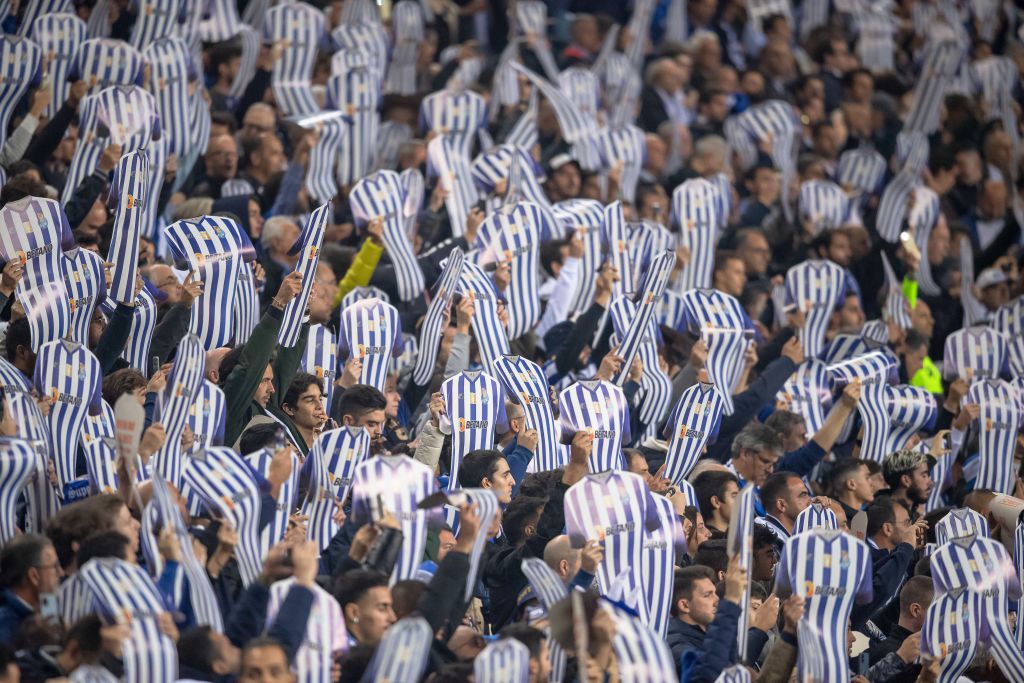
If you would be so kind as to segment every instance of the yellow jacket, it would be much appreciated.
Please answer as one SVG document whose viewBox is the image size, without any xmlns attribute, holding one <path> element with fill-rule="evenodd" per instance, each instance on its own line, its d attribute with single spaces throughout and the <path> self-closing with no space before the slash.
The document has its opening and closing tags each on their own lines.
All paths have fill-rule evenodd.
<svg viewBox="0 0 1024 683">
<path fill-rule="evenodd" d="M 383 246 L 378 245 L 368 238 L 357 253 L 351 265 L 338 284 L 333 303 L 335 307 L 340 306 L 341 302 L 345 295 L 357 287 L 369 285 L 373 273 L 383 253 Z"/>
</svg>

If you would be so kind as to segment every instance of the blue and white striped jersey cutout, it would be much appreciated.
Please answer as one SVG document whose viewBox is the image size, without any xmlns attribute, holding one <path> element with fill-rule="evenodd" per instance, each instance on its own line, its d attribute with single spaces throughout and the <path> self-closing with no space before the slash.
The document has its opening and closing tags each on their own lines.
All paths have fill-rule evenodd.
<svg viewBox="0 0 1024 683">
<path fill-rule="evenodd" d="M 896 370 L 899 363 L 891 352 L 881 350 L 871 352 L 852 359 L 829 365 L 828 370 L 837 386 L 847 384 L 858 378 L 862 384 L 862 393 L 857 408 L 863 427 L 861 458 L 881 462 L 888 453 L 886 447 L 890 426 L 890 418 L 886 398 L 886 384 L 895 381 Z"/>
<path fill-rule="evenodd" d="M 34 87 L 39 84 L 42 78 L 43 53 L 39 46 L 29 39 L 16 36 L 5 35 L 0 38 L 0 76 L 3 80 L 0 84 L 0 146 L 5 142 L 11 117 L 19 103 L 30 87 Z"/>
<path fill-rule="evenodd" d="M 514 638 L 504 638 L 490 642 L 474 659 L 474 673 L 473 680 L 482 683 L 528 683 L 531 679 L 530 660 L 530 652 L 526 645 Z"/>
<path fill-rule="evenodd" d="M 913 93 L 911 106 L 904 122 L 904 131 L 918 131 L 929 135 L 935 132 L 939 126 L 940 109 L 945 95 L 945 91 L 955 74 L 962 56 L 962 48 L 955 41 L 932 42 L 924 47 L 925 55 L 921 73 L 917 79 Z"/>
<path fill-rule="evenodd" d="M 884 311 L 885 320 L 894 323 L 899 327 L 905 330 L 913 328 L 910 313 L 910 304 L 903 292 L 902 287 L 888 258 L 882 251 L 881 258 L 885 275 L 886 287 L 887 287 Z"/>
<path fill-rule="evenodd" d="M 147 90 L 154 96 L 157 112 L 160 118 L 163 133 L 168 139 L 168 152 L 182 158 L 191 147 L 193 130 L 189 114 L 189 85 L 198 75 L 186 41 L 171 37 L 164 37 L 150 43 L 142 53 L 151 69 Z"/>
<path fill-rule="evenodd" d="M 839 525 L 838 520 L 834 512 L 828 507 L 817 503 L 813 503 L 798 514 L 794 523 L 793 532 L 793 536 L 815 528 L 821 528 L 835 530 L 839 530 Z"/>
<path fill-rule="evenodd" d="M 388 62 L 389 36 L 380 21 L 372 22 L 343 23 L 335 28 L 332 33 L 332 37 L 341 49 L 363 53 L 367 65 L 374 74 L 378 82 L 383 82 Z M 336 74 L 341 72 L 332 71 Z"/>
<path fill-rule="evenodd" d="M 149 201 L 148 191 L 149 163 L 147 152 L 139 151 L 122 155 L 114 174 L 109 191 L 110 201 L 115 202 L 115 219 L 108 253 L 114 264 L 108 295 L 116 302 L 127 303 L 135 301 L 139 238 L 146 227 L 143 223 L 145 216 L 143 208 Z"/>
<path fill-rule="evenodd" d="M 628 224 L 625 220 L 621 201 L 617 200 L 605 206 L 602 239 L 607 251 L 607 259 L 619 274 L 619 280 L 613 284 L 612 292 L 614 297 L 636 291 L 637 284 L 637 276 L 628 253 L 630 236 Z"/>
<path fill-rule="evenodd" d="M 96 306 L 106 298 L 106 289 L 103 259 L 94 252 L 80 247 L 61 254 L 61 272 L 69 299 L 69 305 L 71 317 L 71 325 L 68 336 L 71 340 L 83 343 L 89 342 L 89 329 Z"/>
<path fill-rule="evenodd" d="M 649 606 L 644 594 L 643 555 L 643 538 L 659 526 L 660 520 L 652 495 L 640 476 L 626 471 L 607 470 L 588 475 L 571 487 L 565 494 L 564 502 L 567 534 L 573 547 L 581 548 L 589 541 L 603 541 L 605 554 L 598 568 L 598 581 L 602 595 L 609 595 L 613 588 L 622 590 L 622 596 L 637 600 L 637 610 L 643 623 L 649 623 Z"/>
<path fill-rule="evenodd" d="M 453 148 L 468 158 L 477 130 L 486 124 L 486 103 L 480 95 L 471 91 L 455 91 L 446 89 L 431 94 L 424 98 L 420 108 L 420 128 L 424 131 L 431 131 L 437 135 L 448 137 L 457 142 Z"/>
<path fill-rule="evenodd" d="M 941 546 L 955 538 L 974 534 L 986 537 L 991 536 L 986 518 L 979 513 L 969 508 L 954 508 L 935 524 L 935 531 L 938 544 Z"/>
<path fill-rule="evenodd" d="M 318 435 L 303 465 L 303 477 L 308 476 L 310 482 L 310 493 L 302 503 L 302 514 L 309 516 L 308 539 L 317 543 L 319 551 L 323 552 L 339 529 L 334 517 L 339 505 L 346 502 L 356 468 L 370 453 L 370 435 L 364 428 L 352 428 L 344 426 Z"/>
<path fill-rule="evenodd" d="M 421 679 L 426 669 L 434 636 L 431 626 L 423 617 L 410 616 L 399 620 L 388 628 L 376 649 L 364 675 L 365 681 L 416 681 Z"/>
<path fill-rule="evenodd" d="M 25 390 L 13 392 L 6 386 L 8 405 L 18 429 L 17 436 L 32 444 L 36 455 L 33 465 L 34 476 L 31 477 L 24 490 L 27 507 L 24 520 L 24 532 L 43 534 L 49 519 L 59 511 L 60 503 L 57 492 L 50 483 L 48 473 L 48 466 L 51 450 L 51 440 L 47 424 L 26 385 Z"/>
<path fill-rule="evenodd" d="M 154 474 L 152 481 L 153 494 L 152 503 L 163 526 L 171 525 L 179 541 L 183 559 L 181 567 L 187 579 L 190 603 L 195 613 L 197 625 L 207 625 L 217 632 L 224 632 L 223 618 L 209 578 L 204 567 L 199 563 L 192 547 L 192 541 L 175 500 L 167 484 L 159 474 Z M 181 605 L 184 592 L 180 580 L 174 588 L 182 594 L 177 596 L 176 605 Z"/>
<path fill-rule="evenodd" d="M 398 173 L 388 170 L 381 170 L 358 181 L 349 193 L 349 200 L 356 225 L 362 226 L 375 219 L 383 219 L 382 233 L 386 249 L 395 269 L 399 298 L 403 301 L 410 301 L 421 296 L 425 287 L 423 272 L 414 255 L 411 240 L 406 230 L 406 212 L 404 187 Z"/>
<path fill-rule="evenodd" d="M 159 398 L 154 419 L 164 425 L 166 437 L 164 444 L 153 456 L 150 464 L 166 480 L 181 491 L 186 464 L 181 447 L 181 436 L 186 426 L 190 409 L 194 403 L 201 387 L 205 366 L 205 348 L 199 338 L 193 334 L 189 334 L 179 344 L 174 362 L 168 375 L 166 387 Z"/>
<path fill-rule="evenodd" d="M 157 615 L 166 612 L 166 606 L 158 589 L 142 568 L 115 558 L 95 558 L 86 563 L 79 572 L 92 597 L 94 605 L 105 625 L 129 625 L 131 635 L 122 645 L 122 660 L 124 664 L 124 681 L 146 681 L 154 683 L 171 683 L 177 679 L 178 660 L 174 641 L 162 632 L 157 623 Z"/>
<path fill-rule="evenodd" d="M 987 327 L 966 327 L 955 331 L 948 336 L 944 345 L 943 362 L 943 375 L 948 380 L 959 378 L 971 383 L 977 380 L 996 378 L 1007 375 L 1009 359 L 1009 345 L 1006 336 L 998 330 Z"/>
<path fill-rule="evenodd" d="M 70 91 L 71 83 L 68 77 L 77 48 L 86 38 L 86 24 L 74 14 L 70 13 L 50 13 L 39 17 L 32 24 L 31 37 L 39 46 L 45 59 L 45 71 L 51 83 L 51 100 L 44 112 L 44 116 L 52 118 L 66 101 Z"/>
<path fill-rule="evenodd" d="M 368 173 L 372 164 L 377 136 L 380 125 L 381 85 L 380 78 L 370 67 L 358 66 L 349 69 L 344 73 L 331 76 L 327 86 L 327 108 L 339 110 L 346 118 L 348 125 L 344 127 L 342 153 L 338 158 L 337 181 L 339 185 L 350 186 Z"/>
<path fill-rule="evenodd" d="M 201 18 L 198 31 L 200 40 L 207 43 L 222 42 L 236 37 L 242 30 L 242 23 L 238 13 L 236 3 L 231 0 L 206 0 L 206 15 Z"/>
<path fill-rule="evenodd" d="M 235 554 L 243 584 L 247 586 L 258 577 L 262 568 L 262 558 L 259 554 L 259 523 L 261 503 L 260 486 L 250 465 L 232 448 L 212 447 L 194 451 L 188 459 L 184 472 L 184 480 L 192 491 L 201 498 L 204 504 L 233 526 L 239 536 L 239 543 Z"/>
<path fill-rule="evenodd" d="M 811 259 L 791 267 L 787 272 L 785 278 L 786 303 L 795 305 L 804 313 L 805 323 L 799 334 L 799 339 L 807 356 L 817 356 L 824 345 L 826 331 L 835 308 L 842 304 L 846 292 L 845 271 L 838 265 L 830 261 Z"/>
<path fill-rule="evenodd" d="M 349 639 L 341 606 L 331 594 L 314 582 L 304 589 L 313 592 L 312 605 L 306 621 L 306 627 L 302 641 L 295 654 L 293 664 L 299 681 L 319 682 L 332 680 L 332 669 L 336 658 L 349 649 Z M 296 583 L 294 577 L 273 583 L 270 587 L 266 615 L 266 628 L 270 628 L 278 616 L 289 592 Z"/>
<path fill-rule="evenodd" d="M 845 189 L 851 189 L 862 195 L 878 195 L 881 191 L 886 172 L 887 166 L 885 158 L 875 150 L 869 147 L 862 147 L 844 151 L 839 157 L 837 169 L 837 183 Z"/>
<path fill-rule="evenodd" d="M 756 515 L 755 507 L 758 495 L 756 486 L 749 482 L 739 494 L 736 500 L 735 517 L 735 529 L 730 528 L 727 540 L 729 557 L 738 557 L 738 564 L 749 572 L 753 570 L 753 526 Z M 750 586 L 748 582 L 740 603 L 741 610 L 740 619 L 749 624 L 750 610 Z M 736 635 L 738 657 L 740 661 L 747 661 L 747 634 L 739 628 Z M 673 521 L 678 519 L 669 503 Z"/>
<path fill-rule="evenodd" d="M 126 42 L 103 37 L 86 40 L 77 49 L 73 63 L 68 75 L 71 80 L 85 80 L 89 85 L 91 94 L 95 94 L 106 88 L 119 85 L 142 85 L 145 60 L 140 52 Z"/>
<path fill-rule="evenodd" d="M 979 647 L 982 625 L 979 618 L 981 613 L 981 599 L 978 593 L 960 587 L 935 598 L 927 610 L 921 633 L 920 654 L 941 659 L 939 674 L 936 680 L 940 683 L 955 683 L 971 664 Z"/>
<path fill-rule="evenodd" d="M 638 354 L 645 337 L 651 333 L 651 325 L 656 310 L 664 294 L 675 260 L 675 253 L 668 251 L 660 254 L 654 258 L 649 267 L 637 301 L 636 317 L 632 319 L 619 344 L 618 353 L 623 360 L 619 373 L 614 379 L 617 385 L 622 386 L 630 371 L 632 362 Z"/>
<path fill-rule="evenodd" d="M 478 370 L 466 370 L 450 377 L 441 384 L 440 390 L 445 406 L 441 428 L 442 432 L 450 432 L 451 440 L 449 490 L 459 488 L 459 467 L 464 456 L 471 451 L 492 448 L 495 434 L 507 432 L 508 426 L 502 386 L 493 376 Z"/>
<path fill-rule="evenodd" d="M 352 357 L 362 357 L 360 383 L 370 385 L 382 391 L 389 371 L 391 357 L 402 354 L 401 322 L 397 310 L 390 304 L 375 298 L 358 301 L 341 311 L 338 335 L 339 360 L 343 362 Z"/>
<path fill-rule="evenodd" d="M 716 441 L 724 409 L 724 401 L 719 389 L 710 383 L 698 382 L 684 391 L 670 412 L 666 425 L 667 439 L 669 443 L 665 464 L 665 477 L 676 486 L 680 486 L 701 457 L 707 444 Z"/>
<path fill-rule="evenodd" d="M 856 208 L 842 188 L 834 183 L 826 180 L 809 180 L 801 184 L 799 199 L 799 213 L 803 222 L 811 226 L 811 234 L 818 235 L 821 231 L 842 227 L 849 224 L 861 225 L 861 220 Z"/>
<path fill-rule="evenodd" d="M 88 414 L 98 414 L 101 409 L 101 388 L 102 374 L 97 358 L 83 345 L 64 340 L 45 343 L 38 351 L 33 385 L 38 395 L 45 397 L 50 401 L 50 410 L 46 418 L 52 447 L 52 457 L 55 466 L 59 495 L 64 499 L 68 491 L 67 487 L 76 477 L 76 456 L 81 432 Z"/>
<path fill-rule="evenodd" d="M 610 168 L 618 164 L 622 164 L 619 194 L 623 200 L 632 204 L 635 200 L 635 193 L 641 170 L 646 159 L 646 143 L 643 131 L 632 125 L 624 125 L 618 128 L 609 127 L 604 129 L 596 139 L 604 166 Z"/>
<path fill-rule="evenodd" d="M 351 515 L 354 523 L 361 525 L 372 521 L 372 510 L 379 498 L 383 499 L 383 504 L 400 522 L 403 534 L 402 547 L 391 578 L 392 585 L 397 581 L 414 577 L 421 563 L 425 546 L 428 521 L 435 523 L 439 521 L 439 516 L 417 507 L 419 502 L 437 490 L 437 482 L 430 468 L 406 455 L 385 455 L 366 459 L 355 468 L 352 485 L 352 502 Z"/>
<path fill-rule="evenodd" d="M 176 257 L 186 261 L 204 285 L 204 293 L 191 308 L 189 330 L 199 336 L 207 350 L 226 345 L 234 334 L 234 314 L 240 270 L 245 266 L 247 240 L 243 239 L 241 228 L 235 220 L 216 216 L 202 216 L 195 219 L 177 221 L 164 229 L 163 233 Z"/>
<path fill-rule="evenodd" d="M 229 91 L 232 98 L 240 98 L 255 75 L 258 57 L 261 47 L 261 34 L 251 26 L 243 24 L 239 28 L 238 36 L 241 43 L 242 51 L 241 61 L 238 72 L 232 82 Z M 259 5 L 261 0 L 254 0 L 248 4 L 246 9 Z"/>
<path fill-rule="evenodd" d="M 558 410 L 561 441 L 568 443 L 580 431 L 592 432 L 594 437 L 593 448 L 588 460 L 589 472 L 599 472 L 624 469 L 622 447 L 631 442 L 629 410 L 629 405 L 621 389 L 611 382 L 601 379 L 580 380 L 562 390 L 558 396 Z"/>
<path fill-rule="evenodd" d="M 23 38 L 29 37 L 36 21 L 40 18 L 60 13 L 75 13 L 75 6 L 71 0 L 27 0 L 21 4 L 22 10 L 16 35 Z"/>
<path fill-rule="evenodd" d="M 282 483 L 274 502 L 274 509 L 269 521 L 260 531 L 257 552 L 260 557 L 266 557 L 272 547 L 283 539 L 288 528 L 290 513 L 295 510 L 298 499 L 301 462 L 296 448 L 290 448 L 288 456 L 290 461 L 290 474 Z M 270 447 L 260 449 L 244 456 L 244 460 L 261 478 L 269 480 L 272 460 L 276 454 Z"/>
<path fill-rule="evenodd" d="M 550 402 L 548 385 L 543 370 L 535 363 L 522 356 L 502 356 L 495 360 L 493 367 L 495 378 L 501 383 L 507 396 L 521 405 L 524 411 L 526 424 L 531 428 L 537 430 L 539 438 L 534 457 L 537 463 L 537 471 L 548 471 L 564 465 L 558 431 Z"/>
<path fill-rule="evenodd" d="M 976 297 L 973 286 L 960 286 L 960 297 L 963 310 L 963 328 L 968 328 L 988 321 L 990 315 L 987 309 Z M 973 249 L 970 240 L 960 240 L 960 269 L 962 282 L 967 283 L 975 282 Z"/>
<path fill-rule="evenodd" d="M 28 441 L 19 438 L 1 437 L 0 442 L 0 543 L 5 544 L 14 538 L 20 531 L 17 527 L 16 505 L 21 495 L 22 490 L 36 473 L 37 452 L 34 446 Z"/>
<path fill-rule="evenodd" d="M 572 145 L 588 138 L 593 132 L 588 126 L 588 121 L 573 104 L 571 100 L 557 87 L 519 63 L 513 61 L 511 65 L 513 69 L 527 77 L 531 82 L 552 105 L 561 128 L 564 139 Z"/>
<path fill-rule="evenodd" d="M 463 251 L 455 246 L 445 262 L 438 280 L 433 285 L 430 302 L 420 331 L 419 344 L 419 352 L 413 374 L 413 382 L 422 386 L 427 384 L 434 373 L 438 348 L 444 332 L 442 328 L 445 311 L 449 309 L 461 277 L 464 259 Z"/>
<path fill-rule="evenodd" d="M 460 237 L 465 233 L 466 219 L 472 206 L 479 198 L 473 179 L 470 161 L 465 153 L 460 148 L 458 140 L 446 134 L 438 134 L 427 145 L 428 161 L 428 177 L 437 178 L 447 193 L 445 203 L 452 229 L 453 236 Z"/>
<path fill-rule="evenodd" d="M 392 10 L 392 30 L 394 37 L 394 45 L 392 55 L 385 82 L 385 92 L 405 96 L 416 94 L 416 65 L 420 44 L 424 38 L 424 21 L 423 10 L 415 0 L 408 0 L 394 4 Z"/>
<path fill-rule="evenodd" d="M 580 313 L 591 305 L 598 271 L 602 259 L 604 208 L 597 200 L 575 199 L 557 203 L 553 208 L 554 216 L 561 226 L 562 235 L 567 236 L 574 233 L 581 236 L 584 246 L 584 251 L 579 274 L 577 287 L 569 307 L 570 312 Z"/>
<path fill-rule="evenodd" d="M 832 394 L 829 374 L 825 363 L 816 359 L 807 359 L 795 371 L 776 394 L 776 401 L 783 401 L 786 405 L 786 409 L 802 416 L 808 433 L 816 433 L 824 423 L 825 416 L 832 403 Z"/>
<path fill-rule="evenodd" d="M 137 49 L 144 50 L 155 41 L 165 38 L 175 37 L 178 33 L 178 26 L 187 20 L 188 5 L 180 0 L 138 0 L 135 6 L 138 11 L 129 40 L 130 44 Z"/>
<path fill-rule="evenodd" d="M 284 348 L 291 348 L 298 344 L 319 261 L 320 251 L 326 228 L 332 212 L 332 206 L 328 203 L 316 208 L 302 227 L 298 238 L 290 250 L 291 255 L 300 255 L 294 271 L 302 274 L 301 289 L 298 295 L 291 299 L 283 311 L 281 326 L 278 337 L 278 344 Z"/>
<path fill-rule="evenodd" d="M 481 360 L 485 370 L 493 373 L 493 365 L 497 358 L 510 352 L 508 335 L 497 313 L 499 299 L 503 299 L 492 281 L 482 268 L 471 262 L 465 260 L 458 282 L 458 294 L 473 298 L 475 310 L 471 323 L 472 331 L 480 348 Z"/>
<path fill-rule="evenodd" d="M 318 47 L 328 39 L 324 14 L 307 3 L 296 2 L 274 6 L 266 11 L 263 29 L 263 39 L 273 43 L 284 41 L 284 49 L 280 59 L 273 64 L 271 84 L 275 100 L 283 115 L 288 116 L 312 114 L 318 112 L 320 108 L 313 94 L 311 84 Z"/>
<path fill-rule="evenodd" d="M 1017 387 L 1002 379 L 984 379 L 974 383 L 963 400 L 963 404 L 974 403 L 980 405 L 980 414 L 973 425 L 978 435 L 980 464 L 975 486 L 1010 495 L 1014 489 L 1015 477 L 1013 459 L 1007 456 L 1013 452 L 1017 432 L 1024 423 L 1024 410 Z"/>
<path fill-rule="evenodd" d="M 510 282 L 505 294 L 509 320 L 508 338 L 514 339 L 528 332 L 539 320 L 542 312 L 539 291 L 539 261 L 540 227 L 545 221 L 540 206 L 529 202 L 520 202 L 506 205 L 488 216 L 479 227 L 476 241 L 471 245 L 475 251 L 468 257 L 480 268 L 495 263 L 507 263 L 510 270 Z"/>
<path fill-rule="evenodd" d="M 300 366 L 304 372 L 312 374 L 323 382 L 323 396 L 322 401 L 325 412 L 330 415 L 330 408 L 334 392 L 334 381 L 337 375 L 337 345 L 333 331 L 327 326 L 320 324 L 316 324 L 309 327 L 308 339 L 305 351 L 300 361 Z"/>
<path fill-rule="evenodd" d="M 671 610 L 675 565 L 678 554 L 686 551 L 687 545 L 680 521 L 671 502 L 662 495 L 654 495 L 651 500 L 658 515 L 658 526 L 646 534 L 643 543 L 643 565 L 645 598 L 650 607 L 650 628 L 663 638 L 666 634 Z"/>
<path fill-rule="evenodd" d="M 913 435 L 922 430 L 931 431 L 934 427 L 938 414 L 938 406 L 934 395 L 924 388 L 902 384 L 897 386 L 886 385 L 885 390 L 885 398 L 887 411 L 890 417 L 889 431 L 886 441 L 886 452 L 892 452 L 905 448 Z"/>
<path fill-rule="evenodd" d="M 718 198 L 720 194 L 716 186 L 705 179 L 692 179 L 684 182 L 673 191 L 671 205 L 671 223 L 678 232 L 680 245 L 689 248 L 690 258 L 675 280 L 675 288 L 680 291 L 711 286 L 715 251 L 718 239 L 718 231 L 726 217 L 720 215 Z"/>
<path fill-rule="evenodd" d="M 647 426 L 646 437 L 656 437 L 658 427 L 668 410 L 672 392 L 671 381 L 661 368 L 659 363 L 658 346 L 660 335 L 653 319 L 653 307 L 651 307 L 646 324 L 646 330 L 641 329 L 639 344 L 634 357 L 639 357 L 643 366 L 639 412 L 641 422 Z M 632 301 L 626 297 L 618 297 L 613 300 L 609 309 L 616 337 L 621 340 L 627 339 L 632 322 L 642 317 L 641 309 Z M 620 347 L 620 353 L 624 350 Z"/>
<path fill-rule="evenodd" d="M 661 638 L 649 627 L 629 614 L 606 602 L 601 602 L 599 608 L 611 615 L 615 625 L 615 635 L 613 639 L 613 647 L 618 658 L 620 675 L 622 682 L 639 683 L 646 681 L 660 681 L 670 683 L 675 681 L 677 668 L 666 641 Z"/>
</svg>

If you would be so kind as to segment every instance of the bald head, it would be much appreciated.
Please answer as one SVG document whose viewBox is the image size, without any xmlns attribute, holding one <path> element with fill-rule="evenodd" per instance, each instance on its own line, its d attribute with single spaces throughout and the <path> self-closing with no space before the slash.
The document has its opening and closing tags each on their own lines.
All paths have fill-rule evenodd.
<svg viewBox="0 0 1024 683">
<path fill-rule="evenodd" d="M 205 356 L 205 378 L 215 384 L 219 384 L 219 372 L 221 364 L 225 356 L 229 353 L 231 349 L 227 347 L 220 347 L 207 352 Z"/>
<path fill-rule="evenodd" d="M 544 552 L 544 562 L 558 574 L 566 584 L 575 576 L 579 569 L 581 551 L 572 548 L 568 535 L 559 535 L 551 540 L 546 546 Z"/>
</svg>

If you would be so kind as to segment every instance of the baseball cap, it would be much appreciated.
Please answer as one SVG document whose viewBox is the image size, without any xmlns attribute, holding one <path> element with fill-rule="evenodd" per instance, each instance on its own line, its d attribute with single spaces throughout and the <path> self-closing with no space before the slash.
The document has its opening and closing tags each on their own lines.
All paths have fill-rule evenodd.
<svg viewBox="0 0 1024 683">
<path fill-rule="evenodd" d="M 548 162 L 547 167 L 547 173 L 550 174 L 556 172 L 568 164 L 575 164 L 579 169 L 579 163 L 567 153 L 555 154 Z"/>
<path fill-rule="evenodd" d="M 976 286 L 980 289 L 984 289 L 991 286 L 1010 282 L 1009 276 L 1000 269 L 993 267 L 985 269 L 980 273 L 975 282 Z"/>
</svg>

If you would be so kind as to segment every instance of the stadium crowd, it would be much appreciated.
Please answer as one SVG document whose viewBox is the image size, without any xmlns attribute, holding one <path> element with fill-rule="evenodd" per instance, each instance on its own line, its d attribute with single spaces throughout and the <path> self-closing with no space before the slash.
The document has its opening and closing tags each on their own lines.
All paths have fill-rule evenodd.
<svg viewBox="0 0 1024 683">
<path fill-rule="evenodd" d="M 8 0 L 0 14 L 0 682 L 341 682 L 1024 683 L 1024 440 L 1024 181 L 1021 140 L 1024 11 L 1008 0 L 309 0 Z"/>
</svg>

